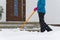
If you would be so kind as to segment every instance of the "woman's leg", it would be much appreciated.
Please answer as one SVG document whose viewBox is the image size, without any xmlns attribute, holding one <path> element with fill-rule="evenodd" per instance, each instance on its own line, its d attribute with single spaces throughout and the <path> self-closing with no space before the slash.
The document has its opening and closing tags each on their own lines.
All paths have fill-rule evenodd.
<svg viewBox="0 0 60 40">
<path fill-rule="evenodd" d="M 39 14 L 38 12 L 39 20 L 41 31 L 42 32 L 44 32 L 45 31 L 45 27 L 43 26 L 44 20 L 44 14 L 43 14 L 40 12 Z"/>
<path fill-rule="evenodd" d="M 41 28 L 41 32 L 44 32 L 46 29 L 48 32 L 51 31 L 53 30 L 45 23 L 44 18 L 45 13 L 40 12 L 38 13 L 39 19 L 40 26 Z"/>
</svg>

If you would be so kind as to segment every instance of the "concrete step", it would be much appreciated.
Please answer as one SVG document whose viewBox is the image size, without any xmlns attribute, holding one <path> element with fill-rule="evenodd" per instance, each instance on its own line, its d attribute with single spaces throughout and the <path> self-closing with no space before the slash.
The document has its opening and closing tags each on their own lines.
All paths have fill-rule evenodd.
<svg viewBox="0 0 60 40">
<path fill-rule="evenodd" d="M 11 29 L 9 28 L 13 29 L 16 28 L 20 28 L 21 25 L 22 27 L 23 22 L 15 21 L 9 21 L 5 22 L 0 22 L 0 29 L 5 29 L 3 28 Z M 24 30 L 26 31 L 39 31 L 39 23 L 37 22 L 30 22 L 26 23 L 26 24 L 22 30 L 26 29 Z"/>
<path fill-rule="evenodd" d="M 15 21 L 9 21 L 5 22 L 0 22 L 0 28 L 20 28 L 18 27 L 22 26 L 23 22 Z M 39 23 L 37 22 L 30 22 L 26 23 L 27 24 L 23 27 L 29 28 L 34 27 L 38 27 L 39 25 Z"/>
</svg>

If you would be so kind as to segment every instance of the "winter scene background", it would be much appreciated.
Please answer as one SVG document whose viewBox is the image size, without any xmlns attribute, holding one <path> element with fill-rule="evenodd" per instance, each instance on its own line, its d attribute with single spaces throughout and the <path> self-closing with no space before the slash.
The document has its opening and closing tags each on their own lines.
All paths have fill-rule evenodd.
<svg viewBox="0 0 60 40">
<path fill-rule="evenodd" d="M 22 31 L 21 32 L 19 28 L 13 29 L 0 29 L 0 40 L 60 40 L 60 26 L 54 26 L 48 25 L 54 30 L 50 32 L 48 32 L 46 31 L 42 33 L 40 32 L 35 32 L 37 31 L 34 32 Z M 60 7 L 59 3 L 60 5 L 60 0 L 46 0 L 46 7 L 47 13 L 46 11 L 47 15 L 46 13 L 46 18 L 45 18 L 47 23 L 50 24 L 60 24 Z M 30 13 L 32 9 L 33 11 L 34 6 L 35 7 L 37 6 L 35 5 L 37 2 L 37 0 L 33 1 L 35 0 L 26 0 L 26 19 L 28 15 L 28 13 Z M 0 0 L 0 5 L 3 6 L 4 12 L 2 14 L 2 20 L 1 18 L 0 22 L 6 22 L 6 0 Z M 30 21 L 32 22 L 33 21 L 37 21 L 38 23 L 38 17 L 37 12 L 31 19 Z M 31 4 L 31 2 L 32 2 L 32 3 Z M 33 7 L 30 7 L 31 6 Z"/>
</svg>

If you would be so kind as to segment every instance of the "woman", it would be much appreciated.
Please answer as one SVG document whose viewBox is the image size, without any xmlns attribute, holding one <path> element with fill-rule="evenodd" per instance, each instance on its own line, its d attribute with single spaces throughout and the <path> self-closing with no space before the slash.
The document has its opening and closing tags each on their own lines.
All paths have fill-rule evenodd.
<svg viewBox="0 0 60 40">
<path fill-rule="evenodd" d="M 37 8 L 38 13 L 40 26 L 41 28 L 41 32 L 44 32 L 46 29 L 47 31 L 48 32 L 53 30 L 45 23 L 44 18 L 45 13 L 46 15 L 45 4 L 45 0 L 38 0 L 37 6 L 38 7 L 33 10 L 36 10 Z"/>
</svg>

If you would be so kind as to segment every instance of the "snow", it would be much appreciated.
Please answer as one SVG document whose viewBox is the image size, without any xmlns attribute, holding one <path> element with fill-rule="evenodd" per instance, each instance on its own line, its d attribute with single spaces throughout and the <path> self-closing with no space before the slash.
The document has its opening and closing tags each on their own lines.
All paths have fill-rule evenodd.
<svg viewBox="0 0 60 40">
<path fill-rule="evenodd" d="M 50 32 L 48 32 L 46 31 L 42 33 L 40 32 L 31 32 L 25 31 L 21 31 L 18 29 L 2 29 L 2 31 L 0 31 L 0 40 L 60 40 L 60 27 L 49 26 L 54 30 Z"/>
</svg>

